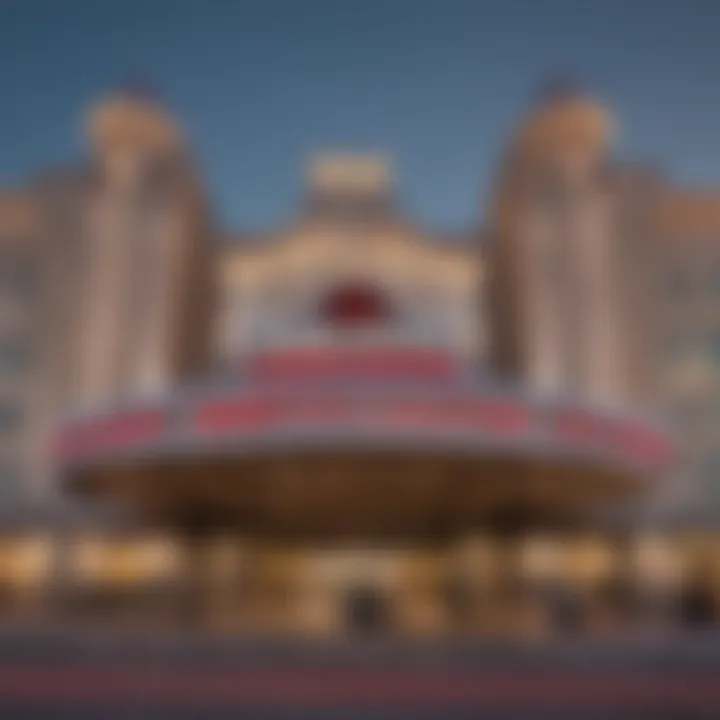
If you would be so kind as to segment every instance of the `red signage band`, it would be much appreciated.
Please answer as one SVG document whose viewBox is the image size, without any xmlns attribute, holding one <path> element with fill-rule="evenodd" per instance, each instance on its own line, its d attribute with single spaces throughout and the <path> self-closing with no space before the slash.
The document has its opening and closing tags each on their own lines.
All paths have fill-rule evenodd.
<svg viewBox="0 0 720 720">
<path fill-rule="evenodd" d="M 627 420 L 604 417 L 585 410 L 571 409 L 544 412 L 539 408 L 513 400 L 498 398 L 471 400 L 406 400 L 365 402 L 344 398 L 322 398 L 315 400 L 281 400 L 259 397 L 207 401 L 196 406 L 191 415 L 191 431 L 199 439 L 252 436 L 268 430 L 292 427 L 349 428 L 395 431 L 480 432 L 496 438 L 529 439 L 535 429 L 538 436 L 570 448 L 613 453 L 624 458 L 656 466 L 668 464 L 673 456 L 672 444 L 665 436 L 649 428 Z M 161 439 L 167 433 L 167 416 L 164 409 L 126 413 L 69 427 L 60 436 L 55 449 L 59 457 L 66 460 L 143 446 Z"/>
<path fill-rule="evenodd" d="M 352 353 L 335 350 L 307 350 L 264 353 L 249 360 L 250 371 L 256 378 L 265 379 L 321 378 L 364 377 L 371 379 L 387 377 L 441 379 L 454 376 L 458 370 L 457 360 L 450 355 L 440 352 L 416 350 L 361 350 L 353 349 Z"/>
<path fill-rule="evenodd" d="M 456 429 L 464 427 L 509 435 L 521 435 L 530 432 L 533 423 L 532 412 L 525 406 L 507 401 L 446 402 L 400 401 L 363 404 L 341 399 L 322 399 L 311 403 L 267 400 L 245 399 L 236 401 L 221 401 L 204 404 L 198 408 L 195 414 L 194 427 L 200 434 L 211 435 L 263 430 L 289 423 L 314 424 L 359 422 L 378 426 L 440 428 Z"/>
<path fill-rule="evenodd" d="M 505 437 L 526 437 L 537 423 L 539 430 L 550 428 L 550 438 L 572 447 L 613 452 L 642 462 L 660 465 L 669 462 L 672 456 L 671 443 L 661 434 L 632 422 L 604 417 L 585 410 L 566 409 L 546 416 L 529 406 L 506 400 L 488 400 L 448 402 L 398 401 L 364 405 L 342 400 L 320 400 L 310 404 L 302 402 L 245 400 L 205 404 L 196 411 L 194 427 L 202 436 L 260 432 L 289 423 L 335 425 L 343 426 L 353 422 L 391 429 L 478 430 Z"/>
<path fill-rule="evenodd" d="M 115 450 L 132 448 L 159 439 L 166 430 L 166 412 L 158 410 L 133 412 L 80 424 L 70 428 L 60 436 L 55 451 L 61 458 L 74 457 L 81 455 L 90 455 Z"/>
<path fill-rule="evenodd" d="M 666 464 L 671 460 L 673 453 L 671 443 L 659 433 L 636 423 L 599 416 L 585 410 L 567 409 L 554 413 L 554 431 L 562 439 L 572 444 L 590 448 L 609 449 L 629 457 L 633 457 L 641 461 L 656 464 Z"/>
</svg>

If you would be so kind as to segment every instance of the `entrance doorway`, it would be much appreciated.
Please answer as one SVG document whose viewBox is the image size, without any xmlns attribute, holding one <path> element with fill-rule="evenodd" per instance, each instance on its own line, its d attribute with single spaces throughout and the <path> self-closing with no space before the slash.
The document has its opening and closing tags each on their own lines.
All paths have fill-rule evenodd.
<svg viewBox="0 0 720 720">
<path fill-rule="evenodd" d="M 389 599 L 383 589 L 371 584 L 360 584 L 351 587 L 347 592 L 345 600 L 345 624 L 349 633 L 356 635 L 363 635 L 367 636 L 378 635 L 388 632 L 391 626 L 391 611 Z"/>
</svg>

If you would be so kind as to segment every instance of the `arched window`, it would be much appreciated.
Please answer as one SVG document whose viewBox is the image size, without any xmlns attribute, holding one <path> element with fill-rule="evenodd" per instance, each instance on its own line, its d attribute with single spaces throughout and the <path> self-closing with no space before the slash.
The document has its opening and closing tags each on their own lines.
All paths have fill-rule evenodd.
<svg viewBox="0 0 720 720">
<path fill-rule="evenodd" d="M 333 327 L 344 328 L 365 328 L 384 325 L 390 321 L 393 314 L 390 302 L 386 295 L 372 284 L 361 282 L 349 282 L 333 289 L 322 299 L 319 311 L 322 320 Z"/>
</svg>

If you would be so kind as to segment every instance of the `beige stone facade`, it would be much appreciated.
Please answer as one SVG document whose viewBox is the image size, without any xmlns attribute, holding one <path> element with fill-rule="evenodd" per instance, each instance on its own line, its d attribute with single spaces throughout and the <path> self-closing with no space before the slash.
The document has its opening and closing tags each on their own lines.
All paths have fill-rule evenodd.
<svg viewBox="0 0 720 720">
<path fill-rule="evenodd" d="M 374 159 L 370 166 L 364 157 L 321 157 L 309 168 L 306 204 L 297 220 L 260 246 L 247 248 L 240 242 L 223 250 L 219 259 L 220 307 L 218 334 L 219 355 L 227 361 L 267 350 L 333 347 L 352 345 L 423 347 L 441 348 L 470 362 L 479 362 L 483 340 L 476 322 L 482 266 L 473 256 L 472 248 L 443 247 L 442 243 L 413 225 L 395 205 L 389 160 Z M 356 328 L 349 332 L 326 321 L 321 310 L 324 298 L 338 288 L 351 284 L 365 284 L 386 298 L 391 318 L 360 331 Z"/>
<path fill-rule="evenodd" d="M 0 300 L 0 385 L 25 413 L 13 428 L 11 412 L 3 458 L 23 458 L 23 483 L 48 486 L 53 476 L 51 437 L 56 418 L 69 411 L 94 411 L 125 401 L 159 396 L 214 364 L 231 366 L 257 354 L 284 350 L 372 347 L 435 348 L 484 374 L 497 372 L 541 392 L 572 395 L 599 405 L 639 405 L 679 419 L 685 463 L 680 469 L 675 500 L 711 496 L 720 405 L 715 399 L 720 355 L 720 313 L 719 193 L 679 191 L 660 179 L 612 163 L 612 118 L 599 104 L 575 95 L 556 98 L 530 112 L 511 139 L 487 215 L 459 246 L 417 226 L 397 204 L 391 162 L 383 156 L 322 155 L 307 170 L 305 199 L 292 222 L 259 241 L 240 237 L 220 245 L 182 130 L 165 112 L 146 100 L 117 96 L 99 105 L 88 124 L 94 159 L 87 171 L 45 178 L 30 190 L 0 196 L 0 270 L 9 272 L 28 252 L 43 289 L 35 305 L 5 292 Z M 716 538 L 684 536 L 669 548 L 656 538 L 621 549 L 611 533 L 512 539 L 477 534 L 427 547 L 333 548 L 280 540 L 260 546 L 228 529 L 228 535 L 191 548 L 177 537 L 113 536 L 101 530 L 73 535 L 68 560 L 73 597 L 94 597 L 108 592 L 141 597 L 141 616 L 169 616 L 179 583 L 200 586 L 208 614 L 218 626 L 266 632 L 333 634 L 344 628 L 367 580 L 386 601 L 381 611 L 397 633 L 543 632 L 550 620 L 536 593 L 554 581 L 570 582 L 589 603 L 598 628 L 617 620 L 604 594 L 615 576 L 636 571 L 679 590 L 683 577 L 716 551 Z M 10 533 L 0 551 L 0 582 L 9 594 L 42 593 L 59 547 L 34 533 Z M 37 364 L 18 382 L 2 344 L 16 329 L 37 339 Z M 277 505 L 295 501 L 290 490 Z M 427 468 L 405 475 L 417 480 Z"/>
<path fill-rule="evenodd" d="M 212 288 L 210 249 L 210 227 L 199 185 L 179 132 L 172 120 L 149 103 L 121 99 L 105 102 L 92 114 L 89 131 L 94 143 L 97 172 L 84 212 L 83 232 L 86 239 L 87 271 L 81 281 L 84 300 L 80 322 L 83 335 L 79 343 L 77 397 L 80 407 L 98 407 L 122 397 L 165 393 L 178 381 L 204 369 L 208 364 L 206 334 L 211 321 L 209 300 Z"/>
<path fill-rule="evenodd" d="M 606 170 L 611 140 L 609 114 L 601 107 L 578 95 L 555 98 L 531 112 L 510 143 L 490 212 L 487 254 L 492 311 L 493 335 L 497 340 L 491 354 L 497 371 L 524 380 L 543 391 L 575 393 L 597 402 L 623 404 L 630 396 L 622 321 L 626 308 L 619 302 L 618 287 L 622 286 L 616 227 L 614 187 Z"/>
</svg>

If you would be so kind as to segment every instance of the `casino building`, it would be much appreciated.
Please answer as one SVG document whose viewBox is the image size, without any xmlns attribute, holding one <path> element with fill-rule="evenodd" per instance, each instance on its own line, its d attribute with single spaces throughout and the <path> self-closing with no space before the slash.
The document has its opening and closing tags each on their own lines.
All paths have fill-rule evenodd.
<svg viewBox="0 0 720 720">
<path fill-rule="evenodd" d="M 531 109 L 507 147 L 484 226 L 464 237 L 438 238 L 410 221 L 397 201 L 391 163 L 383 156 L 323 153 L 307 168 L 302 205 L 295 220 L 269 237 L 220 240 L 180 126 L 150 99 L 121 93 L 100 104 L 88 118 L 93 164 L 71 188 L 52 179 L 42 185 L 38 236 L 75 238 L 74 251 L 47 263 L 54 333 L 44 334 L 48 358 L 39 449 L 63 498 L 120 514 L 125 521 L 61 520 L 36 548 L 17 591 L 56 613 L 161 625 L 179 622 L 244 633 L 323 636 L 362 632 L 434 637 L 461 634 L 541 635 L 568 629 L 605 633 L 644 623 L 671 624 L 676 600 L 702 576 L 709 606 L 716 601 L 715 539 L 644 532 L 651 508 L 681 495 L 674 439 L 666 424 L 652 352 L 661 316 L 649 295 L 647 229 L 656 218 L 654 183 L 611 161 L 613 122 L 606 109 L 577 92 L 555 91 Z M 16 567 L 18 529 L 11 530 L 0 566 Z M 61 223 L 56 208 L 79 208 Z"/>
<path fill-rule="evenodd" d="M 603 511 L 637 502 L 659 485 L 673 455 L 669 435 L 632 404 L 623 339 L 625 316 L 614 291 L 617 261 L 601 172 L 610 130 L 603 110 L 574 95 L 543 106 L 515 142 L 501 180 L 488 239 L 438 242 L 409 221 L 396 202 L 391 168 L 384 157 L 321 155 L 309 168 L 305 201 L 297 219 L 271 239 L 226 250 L 215 293 L 209 254 L 211 235 L 180 132 L 161 110 L 124 97 L 101 106 L 90 119 L 99 176 L 88 210 L 88 268 L 83 336 L 77 345 L 76 404 L 61 421 L 55 446 L 60 479 L 67 491 L 119 505 L 151 527 L 162 528 L 182 546 L 200 617 L 223 620 L 246 631 L 334 634 L 360 629 L 419 634 L 510 628 L 548 628 L 552 608 L 538 596 L 556 586 L 586 594 L 600 623 L 602 590 L 612 580 L 618 553 L 601 540 Z M 208 559 L 224 547 L 222 570 Z"/>
</svg>

